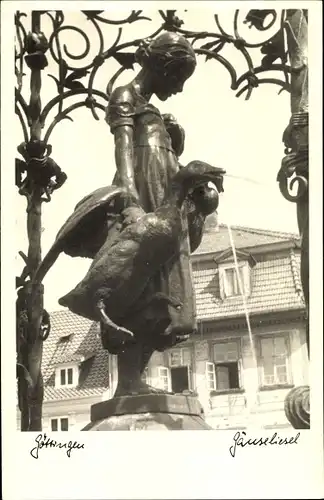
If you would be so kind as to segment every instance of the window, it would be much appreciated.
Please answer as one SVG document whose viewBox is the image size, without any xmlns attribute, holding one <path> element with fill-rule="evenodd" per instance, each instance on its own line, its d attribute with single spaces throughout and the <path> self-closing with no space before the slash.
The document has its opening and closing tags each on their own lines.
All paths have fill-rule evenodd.
<svg viewBox="0 0 324 500">
<path fill-rule="evenodd" d="M 169 357 L 170 355 L 170 366 L 181 366 L 182 364 L 182 350 L 180 349 L 175 349 L 171 351 Z"/>
<path fill-rule="evenodd" d="M 190 365 L 191 365 L 191 353 L 189 348 L 175 348 L 170 351 L 169 356 L 169 362 L 171 367 Z"/>
<path fill-rule="evenodd" d="M 51 419 L 51 431 L 58 431 L 58 419 Z"/>
<path fill-rule="evenodd" d="M 215 391 L 216 389 L 216 377 L 215 364 L 210 362 L 207 362 L 206 365 L 206 375 L 207 389 L 210 391 Z"/>
<path fill-rule="evenodd" d="M 68 419 L 69 418 L 63 417 L 59 418 L 55 418 L 51 419 L 51 431 L 67 431 L 69 430 Z"/>
<path fill-rule="evenodd" d="M 288 337 L 281 335 L 283 336 L 276 336 L 260 338 L 261 378 L 261 386 L 285 385 L 289 383 L 289 360 Z"/>
<path fill-rule="evenodd" d="M 159 388 L 164 390 L 168 392 L 171 392 L 171 384 L 170 371 L 168 367 L 159 366 L 158 368 L 159 384 Z"/>
<path fill-rule="evenodd" d="M 190 366 L 178 366 L 176 367 L 171 367 L 170 371 L 171 373 L 171 388 L 174 393 L 180 393 L 191 390 L 190 375 Z"/>
<path fill-rule="evenodd" d="M 172 391 L 176 393 L 180 393 L 191 390 L 191 352 L 189 348 L 175 348 L 170 351 L 169 356 L 170 369 L 171 387 Z"/>
<path fill-rule="evenodd" d="M 60 384 L 61 386 L 68 385 L 73 385 L 73 369 L 71 368 L 67 368 L 69 369 L 61 369 L 60 372 Z"/>
<path fill-rule="evenodd" d="M 80 367 L 77 361 L 75 364 L 63 365 L 57 365 L 55 372 L 55 388 L 61 388 L 76 387 L 79 383 L 79 379 Z"/>
<path fill-rule="evenodd" d="M 214 363 L 206 362 L 206 374 L 207 386 L 209 390 L 224 391 L 239 389 L 241 388 L 240 373 L 240 361 L 239 346 L 237 341 L 233 341 L 229 342 L 222 342 L 213 345 L 213 353 Z"/>
<path fill-rule="evenodd" d="M 223 268 L 221 275 L 223 280 L 222 289 L 224 297 L 229 297 L 241 295 L 240 285 L 242 289 L 242 293 L 245 293 L 244 266 L 239 266 L 238 270 L 234 267 Z M 238 271 L 240 278 L 240 284 L 238 278 L 237 271 Z"/>
</svg>

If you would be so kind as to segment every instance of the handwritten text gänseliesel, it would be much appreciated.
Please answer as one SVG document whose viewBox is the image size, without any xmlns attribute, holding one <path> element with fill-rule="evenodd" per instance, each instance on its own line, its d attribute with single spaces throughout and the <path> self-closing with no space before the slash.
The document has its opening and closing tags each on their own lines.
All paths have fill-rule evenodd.
<svg viewBox="0 0 324 500">
<path fill-rule="evenodd" d="M 286 437 L 282 438 L 278 436 L 276 431 L 271 438 L 267 437 L 247 438 L 246 432 L 242 431 L 243 432 L 237 431 L 233 438 L 234 443 L 229 449 L 231 456 L 235 457 L 237 447 L 241 447 L 243 448 L 250 445 L 255 446 L 259 446 L 276 445 L 280 446 L 284 445 L 297 444 L 298 440 L 300 436 L 300 433 L 298 433 L 294 436 L 289 438 Z"/>
<path fill-rule="evenodd" d="M 43 448 L 61 448 L 66 449 L 66 455 L 70 458 L 72 449 L 84 449 L 84 444 L 77 443 L 75 440 L 74 442 L 70 441 L 65 443 L 61 443 L 55 440 L 51 439 L 45 434 L 39 434 L 35 439 L 36 445 L 30 452 L 31 456 L 36 459 L 40 458 L 39 457 L 39 450 Z"/>
</svg>

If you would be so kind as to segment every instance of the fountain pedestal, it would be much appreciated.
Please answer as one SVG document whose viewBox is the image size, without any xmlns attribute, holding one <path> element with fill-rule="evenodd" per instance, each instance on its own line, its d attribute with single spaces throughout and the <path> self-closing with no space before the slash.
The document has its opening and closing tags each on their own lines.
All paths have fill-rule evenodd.
<svg viewBox="0 0 324 500">
<path fill-rule="evenodd" d="M 115 397 L 107 401 L 101 402 L 96 404 L 91 407 L 91 422 L 82 430 L 87 431 L 144 430 L 213 430 L 205 421 L 203 417 L 203 409 L 197 398 L 192 396 L 165 394 L 160 393 L 158 394 L 128 395 L 119 397 Z"/>
<path fill-rule="evenodd" d="M 310 386 L 300 386 L 292 389 L 287 395 L 285 399 L 285 404 L 284 408 L 286 416 L 288 420 L 295 429 L 310 429 Z"/>
<path fill-rule="evenodd" d="M 145 344 L 139 340 L 126 346 L 117 353 L 118 379 L 117 387 L 113 398 L 91 406 L 91 422 L 82 430 L 87 431 L 143 430 L 211 430 L 212 428 L 205 422 L 203 408 L 195 395 L 171 394 L 143 383 L 141 376 L 154 350 L 154 346 Z M 111 345 L 103 343 L 104 347 L 112 349 Z"/>
</svg>

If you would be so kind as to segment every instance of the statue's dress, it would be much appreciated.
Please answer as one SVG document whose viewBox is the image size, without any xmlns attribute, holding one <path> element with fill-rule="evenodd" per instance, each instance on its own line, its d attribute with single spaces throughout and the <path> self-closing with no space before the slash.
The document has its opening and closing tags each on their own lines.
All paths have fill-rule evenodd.
<svg viewBox="0 0 324 500">
<path fill-rule="evenodd" d="M 120 126 L 129 126 L 133 128 L 133 155 L 135 182 L 139 197 L 140 203 L 145 212 L 153 212 L 161 205 L 172 177 L 179 169 L 178 161 L 171 145 L 171 139 L 166 129 L 161 115 L 158 109 L 138 95 L 133 87 L 128 85 L 116 89 L 111 95 L 107 110 L 106 119 L 112 133 Z M 162 292 L 181 302 L 182 306 L 179 310 L 170 306 L 168 310 L 171 319 L 172 331 L 178 335 L 185 335 L 193 332 L 196 328 L 194 291 L 192 281 L 192 273 L 190 261 L 190 247 L 188 233 L 188 224 L 186 210 L 186 204 L 184 204 L 182 211 L 183 232 L 185 236 L 180 245 L 179 254 L 175 261 L 167 263 L 158 273 L 152 282 L 148 293 Z M 120 185 L 118 173 L 112 184 Z"/>
</svg>

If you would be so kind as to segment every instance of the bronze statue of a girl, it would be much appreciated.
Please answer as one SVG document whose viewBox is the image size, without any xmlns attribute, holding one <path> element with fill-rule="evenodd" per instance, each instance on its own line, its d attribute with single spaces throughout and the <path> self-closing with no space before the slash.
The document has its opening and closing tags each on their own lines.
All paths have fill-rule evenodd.
<svg viewBox="0 0 324 500">
<path fill-rule="evenodd" d="M 41 280 L 61 251 L 73 256 L 86 256 L 94 259 L 90 270 L 94 268 L 107 249 L 117 244 L 119 236 L 125 227 L 136 222 L 145 213 L 153 213 L 161 208 L 173 185 L 173 180 L 181 167 L 178 159 L 184 148 L 184 131 L 171 115 L 161 115 L 158 109 L 149 102 L 153 94 L 163 101 L 182 90 L 185 82 L 195 72 L 196 58 L 192 46 L 184 37 L 172 32 L 165 32 L 154 40 L 143 40 L 134 57 L 142 69 L 129 84 L 117 88 L 111 93 L 106 115 L 106 120 L 114 137 L 116 172 L 112 186 L 102 188 L 87 196 L 77 204 L 74 212 L 61 229 L 54 244 L 44 260 L 36 277 Z M 111 325 L 101 321 L 103 346 L 113 353 L 123 353 L 125 349 L 125 329 L 135 333 L 132 342 L 141 343 L 143 359 L 138 361 L 141 372 L 154 349 L 162 350 L 184 340 L 196 330 L 196 316 L 190 257 L 190 253 L 200 245 L 205 217 L 218 207 L 218 192 L 222 191 L 222 169 L 214 169 L 214 183 L 217 189 L 209 188 L 207 179 L 197 187 L 193 186 L 182 205 L 180 217 L 179 247 L 174 258 L 170 259 L 157 269 L 147 285 L 136 310 L 125 312 L 120 324 L 123 330 L 120 340 L 111 334 Z M 72 295 L 67 294 L 60 303 L 68 306 Z M 154 266 L 154 258 L 146 266 Z M 150 300 L 153 296 L 163 300 Z"/>
<path fill-rule="evenodd" d="M 171 139 L 159 110 L 148 102 L 154 93 L 163 102 L 172 95 L 182 91 L 185 82 L 193 73 L 196 66 L 196 58 L 191 44 L 184 38 L 175 33 L 166 32 L 154 40 L 144 40 L 134 56 L 142 69 L 132 82 L 113 91 L 108 105 L 106 119 L 115 140 L 115 156 L 117 171 L 113 184 L 120 185 L 127 189 L 130 198 L 144 208 L 145 212 L 152 212 L 161 205 L 172 178 L 179 168 L 178 158 L 172 147 Z M 183 303 L 182 309 L 168 308 L 174 330 L 179 334 L 188 335 L 196 329 L 194 297 L 192 287 L 191 271 L 189 259 L 190 251 L 188 237 L 183 241 L 178 261 L 171 266 L 167 265 L 156 275 L 151 292 L 162 291 Z M 182 225 L 184 233 L 188 231 L 186 213 L 183 209 Z"/>
</svg>

